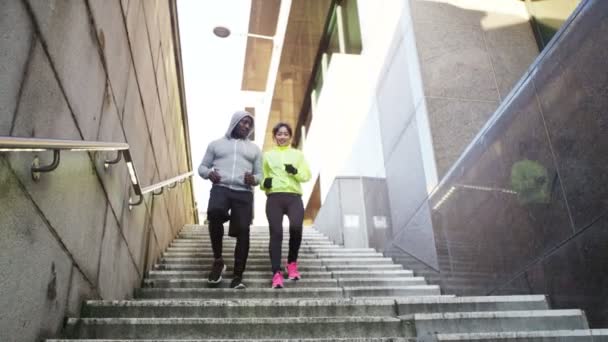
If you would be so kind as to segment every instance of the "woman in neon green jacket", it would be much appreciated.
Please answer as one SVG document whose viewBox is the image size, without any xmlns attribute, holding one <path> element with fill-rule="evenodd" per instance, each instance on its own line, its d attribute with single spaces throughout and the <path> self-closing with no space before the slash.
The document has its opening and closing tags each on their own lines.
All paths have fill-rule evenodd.
<svg viewBox="0 0 608 342">
<path fill-rule="evenodd" d="M 287 123 L 279 123 L 272 129 L 274 140 L 278 145 L 271 150 L 264 153 L 263 162 L 263 181 L 260 187 L 267 193 L 266 211 L 270 232 L 270 244 L 269 248 L 273 275 L 272 282 L 272 288 L 283 288 L 283 275 L 281 271 L 281 257 L 283 234 L 282 224 L 284 215 L 288 216 L 290 224 L 289 252 L 287 262 L 288 279 L 297 280 L 301 277 L 297 268 L 297 259 L 302 237 L 304 206 L 301 198 L 302 192 L 300 183 L 308 181 L 311 177 L 309 168 L 302 152 L 291 147 L 292 129 Z"/>
</svg>

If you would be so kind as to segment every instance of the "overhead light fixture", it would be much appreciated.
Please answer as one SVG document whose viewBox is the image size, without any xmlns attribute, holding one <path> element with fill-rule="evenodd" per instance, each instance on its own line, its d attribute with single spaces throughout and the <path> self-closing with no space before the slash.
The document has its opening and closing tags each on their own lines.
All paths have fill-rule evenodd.
<svg viewBox="0 0 608 342">
<path fill-rule="evenodd" d="M 227 27 L 221 26 L 217 26 L 213 29 L 213 33 L 217 36 L 221 38 L 225 38 L 229 36 L 231 32 Z"/>
</svg>

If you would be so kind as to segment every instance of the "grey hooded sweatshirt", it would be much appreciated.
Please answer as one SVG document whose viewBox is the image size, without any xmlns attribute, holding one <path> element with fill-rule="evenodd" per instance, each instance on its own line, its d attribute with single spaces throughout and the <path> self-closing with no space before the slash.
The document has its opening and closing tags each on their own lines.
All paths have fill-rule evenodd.
<svg viewBox="0 0 608 342">
<path fill-rule="evenodd" d="M 231 136 L 233 130 L 242 119 L 247 116 L 254 120 L 253 116 L 249 113 L 245 111 L 237 111 L 233 115 L 229 126 L 225 136 L 210 143 L 198 169 L 200 176 L 205 179 L 209 179 L 209 172 L 213 170 L 217 171 L 221 177 L 220 181 L 217 185 L 240 191 L 252 191 L 252 187 L 244 183 L 244 176 L 245 172 L 251 172 L 255 179 L 255 184 L 258 185 L 262 177 L 262 154 L 260 148 L 247 138 L 243 139 L 236 139 Z M 249 134 L 249 137 L 253 131 L 253 126 Z"/>
</svg>

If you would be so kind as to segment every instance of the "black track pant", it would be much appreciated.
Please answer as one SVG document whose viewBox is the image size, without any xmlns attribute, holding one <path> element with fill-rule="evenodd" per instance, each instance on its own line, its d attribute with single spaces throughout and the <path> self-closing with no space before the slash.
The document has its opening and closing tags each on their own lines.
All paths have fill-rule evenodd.
<svg viewBox="0 0 608 342">
<path fill-rule="evenodd" d="M 274 193 L 268 195 L 266 203 L 266 213 L 269 224 L 270 236 L 270 241 L 269 250 L 273 274 L 280 270 L 283 234 L 283 228 L 282 223 L 283 219 L 283 215 L 287 215 L 290 223 L 289 231 L 290 231 L 288 263 L 297 261 L 298 254 L 302 238 L 302 229 L 304 214 L 304 209 L 302 200 L 300 195 L 287 193 Z"/>
<path fill-rule="evenodd" d="M 236 191 L 220 186 L 213 186 L 211 190 L 208 208 L 209 231 L 214 257 L 216 259 L 222 258 L 222 249 L 224 230 L 223 223 L 229 220 L 229 236 L 236 237 L 237 240 L 234 253 L 234 266 L 233 271 L 234 275 L 241 276 L 244 272 L 248 255 L 250 242 L 249 236 L 250 228 L 253 212 L 253 193 L 246 191 Z"/>
</svg>

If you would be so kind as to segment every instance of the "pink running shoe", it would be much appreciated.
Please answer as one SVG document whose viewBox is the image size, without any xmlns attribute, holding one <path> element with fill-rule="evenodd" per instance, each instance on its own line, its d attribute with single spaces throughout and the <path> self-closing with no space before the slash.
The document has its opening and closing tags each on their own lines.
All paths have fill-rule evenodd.
<svg viewBox="0 0 608 342">
<path fill-rule="evenodd" d="M 279 289 L 279 288 L 283 288 L 284 284 L 283 283 L 283 276 L 281 271 L 275 273 L 272 279 L 272 288 Z"/>
<path fill-rule="evenodd" d="M 293 261 L 295 262 L 290 263 L 289 262 L 287 266 L 288 278 L 291 280 L 299 280 L 301 277 L 299 271 L 298 273 L 298 269 L 297 262 Z"/>
</svg>

